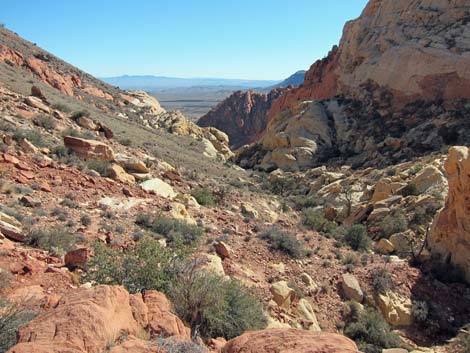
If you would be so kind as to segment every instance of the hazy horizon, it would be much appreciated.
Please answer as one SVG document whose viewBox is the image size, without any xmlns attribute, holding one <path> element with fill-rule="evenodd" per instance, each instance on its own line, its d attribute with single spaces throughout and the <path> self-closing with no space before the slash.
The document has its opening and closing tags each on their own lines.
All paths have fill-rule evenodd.
<svg viewBox="0 0 470 353">
<path fill-rule="evenodd" d="M 332 3 L 319 3 L 308 0 L 292 0 L 288 6 L 283 0 L 241 0 L 235 3 L 212 0 L 191 1 L 187 0 L 140 0 L 136 1 L 114 0 L 69 2 L 56 0 L 13 1 L 3 4 L 0 20 L 9 29 L 57 56 L 97 77 L 140 76 L 160 76 L 182 78 L 207 78 L 280 81 L 299 70 L 307 70 L 313 62 L 325 56 L 332 46 L 338 43 L 345 22 L 359 16 L 367 1 L 363 0 L 357 1 L 342 0 Z"/>
</svg>

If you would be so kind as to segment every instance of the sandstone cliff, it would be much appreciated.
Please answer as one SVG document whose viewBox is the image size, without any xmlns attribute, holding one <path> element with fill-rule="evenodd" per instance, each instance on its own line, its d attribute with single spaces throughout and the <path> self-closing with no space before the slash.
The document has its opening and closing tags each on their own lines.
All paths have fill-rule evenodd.
<svg viewBox="0 0 470 353">
<path fill-rule="evenodd" d="M 440 149 L 443 145 L 466 144 L 470 142 L 469 124 L 465 117 L 470 96 L 470 35 L 467 24 L 470 18 L 470 4 L 464 0 L 446 1 L 442 0 L 418 1 L 371 0 L 359 18 L 346 24 L 339 46 L 333 48 L 327 57 L 314 63 L 307 73 L 303 84 L 282 94 L 272 105 L 267 115 L 267 126 L 259 143 L 239 152 L 236 160 L 244 167 L 260 167 L 268 171 L 278 167 L 289 170 L 307 169 L 323 162 L 351 164 L 355 166 L 380 166 L 403 161 L 412 157 Z"/>
<path fill-rule="evenodd" d="M 470 220 L 469 216 L 470 206 L 470 155 L 468 147 L 452 147 L 449 152 L 449 156 L 445 164 L 445 168 L 448 175 L 449 185 L 449 191 L 444 208 L 436 219 L 429 241 L 432 250 L 441 256 L 441 261 L 450 262 L 459 267 L 464 271 L 467 281 L 470 282 Z"/>
<path fill-rule="evenodd" d="M 198 125 L 204 127 L 211 126 L 223 131 L 229 136 L 231 148 L 238 148 L 248 143 L 251 143 L 256 136 L 263 132 L 266 127 L 266 115 L 272 104 L 281 94 L 287 90 L 277 88 L 268 93 L 257 93 L 253 91 L 238 91 L 234 93 L 205 115 L 199 119 Z"/>
<path fill-rule="evenodd" d="M 411 0 L 371 0 L 359 18 L 349 22 L 345 25 L 342 38 L 338 47 L 334 47 L 327 57 L 314 63 L 306 74 L 304 83 L 300 87 L 285 94 L 274 104 L 270 113 L 270 117 L 300 100 L 323 100 L 339 94 L 360 98 L 362 86 L 370 81 L 389 90 L 393 95 L 393 100 L 398 104 L 408 103 L 418 99 L 432 100 L 438 98 L 448 100 L 458 98 L 470 98 L 470 55 L 470 35 L 467 24 L 470 18 L 470 4 L 464 0 Z"/>
</svg>

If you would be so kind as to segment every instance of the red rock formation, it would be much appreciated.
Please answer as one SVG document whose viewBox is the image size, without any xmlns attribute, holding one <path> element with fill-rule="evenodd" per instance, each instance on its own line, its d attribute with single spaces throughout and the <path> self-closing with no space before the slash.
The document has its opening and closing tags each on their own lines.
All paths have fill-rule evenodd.
<svg viewBox="0 0 470 353">
<path fill-rule="evenodd" d="M 199 119 L 198 125 L 204 127 L 211 126 L 223 131 L 229 136 L 230 144 L 232 148 L 237 148 L 253 141 L 253 139 L 265 129 L 266 125 L 266 112 L 270 109 L 272 102 L 284 92 L 290 89 L 275 89 L 267 94 L 263 93 L 257 93 L 253 91 L 239 91 L 234 93 L 222 102 L 214 109 Z"/>
<path fill-rule="evenodd" d="M 296 353 L 300 352 L 305 353 L 360 353 L 355 343 L 346 337 L 337 334 L 307 331 L 292 329 L 265 329 L 267 330 L 249 332 L 230 341 L 222 348 L 222 353 L 270 353 L 274 352 L 281 353 Z"/>
<path fill-rule="evenodd" d="M 176 336 L 184 340 L 190 340 L 189 329 L 174 315 L 168 309 L 169 305 L 167 300 L 161 293 L 153 292 L 143 299 L 141 295 L 131 295 L 121 286 L 98 286 L 90 289 L 81 288 L 71 291 L 60 299 L 58 303 L 54 308 L 42 313 L 28 324 L 19 330 L 19 343 L 10 349 L 8 353 L 61 353 L 65 352 L 76 353 L 92 353 L 104 351 L 108 344 L 116 342 L 121 335 L 137 336 L 147 328 L 158 326 L 160 333 L 165 336 Z"/>
<path fill-rule="evenodd" d="M 325 59 L 317 61 L 306 74 L 305 82 L 297 88 L 281 96 L 273 105 L 268 115 L 268 121 L 279 112 L 294 105 L 298 100 L 323 100 L 339 94 L 360 98 L 362 85 L 370 81 L 393 92 L 395 103 L 399 105 L 419 99 L 431 99 L 441 98 L 448 100 L 463 98 L 470 99 L 470 57 L 465 54 L 470 46 L 469 39 L 464 33 L 470 14 L 470 4 L 465 0 L 434 0 L 425 2 L 421 0 L 371 0 L 359 18 L 346 24 L 339 46 L 334 48 Z"/>
<path fill-rule="evenodd" d="M 4 62 L 6 61 L 11 63 L 17 66 L 21 66 L 24 62 L 24 58 L 22 54 L 2 44 L 0 44 L 0 61 Z"/>
</svg>

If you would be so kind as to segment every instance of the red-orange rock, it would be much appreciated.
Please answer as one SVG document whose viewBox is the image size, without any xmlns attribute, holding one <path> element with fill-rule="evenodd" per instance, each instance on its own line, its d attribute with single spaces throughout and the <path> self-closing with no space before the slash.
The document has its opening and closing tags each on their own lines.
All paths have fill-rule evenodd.
<svg viewBox="0 0 470 353">
<path fill-rule="evenodd" d="M 171 305 L 170 303 L 163 293 L 156 291 L 150 290 L 145 292 L 143 298 L 144 302 L 148 309 L 148 322 L 149 328 L 153 334 L 167 336 L 180 336 L 190 339 L 190 332 L 189 328 L 185 327 L 182 321 L 178 317 L 171 313 Z"/>
<path fill-rule="evenodd" d="M 23 65 L 24 59 L 23 55 L 7 46 L 0 44 L 0 61 L 5 62 L 9 62 L 17 66 L 19 66 Z"/>
<path fill-rule="evenodd" d="M 260 331 L 248 332 L 228 342 L 221 351 L 225 353 L 301 353 L 360 353 L 355 343 L 344 336 L 337 334 L 291 329 L 267 329 Z"/>
<path fill-rule="evenodd" d="M 67 148 L 69 148 L 80 157 L 88 159 L 98 159 L 108 161 L 114 160 L 114 154 L 113 150 L 109 146 L 104 143 L 98 141 L 92 140 L 88 140 L 80 138 L 69 136 L 64 136 L 64 143 Z"/>
<path fill-rule="evenodd" d="M 81 248 L 67 252 L 64 258 L 65 265 L 70 268 L 74 268 L 82 266 L 89 260 L 91 254 L 90 249 L 86 248 Z"/>
</svg>

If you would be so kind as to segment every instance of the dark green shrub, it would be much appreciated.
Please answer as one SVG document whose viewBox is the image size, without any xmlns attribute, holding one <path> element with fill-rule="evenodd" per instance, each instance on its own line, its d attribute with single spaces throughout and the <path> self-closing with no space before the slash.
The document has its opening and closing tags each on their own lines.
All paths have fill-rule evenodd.
<svg viewBox="0 0 470 353">
<path fill-rule="evenodd" d="M 303 196 L 294 196 L 289 199 L 294 203 L 295 206 L 294 206 L 296 210 L 302 210 L 306 208 L 311 208 L 319 206 L 321 203 L 321 201 L 314 197 L 310 196 L 305 196 L 301 195 Z"/>
<path fill-rule="evenodd" d="M 171 339 L 165 339 L 160 337 L 156 340 L 158 348 L 163 349 L 165 353 L 204 353 L 207 351 L 203 347 L 193 342 L 179 342 Z"/>
<path fill-rule="evenodd" d="M 66 113 L 72 112 L 71 111 L 71 110 L 67 105 L 60 103 L 56 103 L 58 104 L 53 104 L 51 107 L 56 110 Z"/>
<path fill-rule="evenodd" d="M 344 330 L 344 334 L 356 342 L 360 350 L 366 353 L 381 353 L 383 349 L 401 347 L 401 342 L 398 336 L 394 333 L 392 331 L 390 327 L 385 321 L 380 313 L 379 313 L 374 309 L 369 307 L 363 310 L 357 310 L 352 311 Z"/>
<path fill-rule="evenodd" d="M 295 258 L 300 258 L 304 256 L 305 252 L 301 243 L 294 234 L 287 232 L 283 231 L 276 227 L 271 228 L 266 230 L 259 235 L 260 238 L 269 242 L 270 245 L 275 249 L 283 252 Z"/>
<path fill-rule="evenodd" d="M 72 120 L 76 120 L 80 118 L 81 117 L 89 117 L 90 115 L 90 113 L 88 111 L 84 110 L 80 111 L 77 111 L 72 114 L 71 117 Z"/>
<path fill-rule="evenodd" d="M 96 171 L 97 172 L 102 176 L 106 176 L 108 168 L 109 168 L 110 164 L 110 162 L 102 160 L 96 159 L 90 159 L 85 162 L 87 169 Z"/>
<path fill-rule="evenodd" d="M 216 199 L 214 193 L 210 190 L 206 188 L 200 188 L 192 191 L 191 194 L 197 201 L 200 205 L 209 206 L 214 206 L 216 203 Z"/>
<path fill-rule="evenodd" d="M 248 330 L 262 329 L 265 325 L 265 320 L 262 305 L 245 287 L 235 280 L 228 280 L 215 274 L 199 270 L 197 262 L 193 261 L 183 265 L 178 272 L 176 280 L 171 284 L 168 294 L 174 306 L 175 311 L 192 329 L 193 333 L 197 330 L 203 338 L 218 337 L 224 337 L 228 339 L 238 336 Z"/>
<path fill-rule="evenodd" d="M 393 234 L 394 234 L 406 231 L 408 228 L 408 223 L 406 218 L 404 214 L 400 212 L 395 212 L 395 213 L 384 217 L 382 221 L 378 223 L 378 226 L 381 230 L 382 237 L 387 238 Z"/>
<path fill-rule="evenodd" d="M 330 221 L 324 217 L 323 211 L 312 208 L 308 208 L 303 210 L 303 222 L 306 226 L 315 231 L 329 234 L 333 233 L 337 226 L 334 221 Z"/>
<path fill-rule="evenodd" d="M 45 147 L 49 144 L 48 143 L 44 137 L 36 130 L 20 129 L 16 129 L 13 134 L 13 138 L 17 141 L 18 141 L 24 138 L 31 142 L 31 143 L 37 147 Z"/>
<path fill-rule="evenodd" d="M 42 127 L 47 130 L 51 130 L 55 129 L 57 125 L 55 120 L 51 116 L 41 115 L 35 119 L 35 123 L 39 126 Z"/>
<path fill-rule="evenodd" d="M 162 247 L 156 240 L 144 236 L 137 243 L 135 247 L 124 250 L 116 250 L 100 243 L 94 244 L 94 255 L 87 264 L 86 280 L 109 285 L 123 285 L 130 293 L 137 293 L 147 289 L 152 289 L 162 291 L 167 293 L 168 285 L 174 278 L 174 262 L 179 259 L 180 254 L 172 250 Z"/>
<path fill-rule="evenodd" d="M 90 216 L 85 214 L 81 216 L 80 221 L 83 226 L 88 226 L 90 225 L 92 221 Z"/>
<path fill-rule="evenodd" d="M 407 185 L 402 189 L 402 195 L 406 197 L 409 196 L 418 196 L 420 193 L 416 185 L 412 183 L 411 183 Z"/>
<path fill-rule="evenodd" d="M 74 209 L 80 208 L 79 207 L 78 203 L 77 203 L 73 200 L 67 197 L 63 199 L 60 204 L 63 206 Z"/>
<path fill-rule="evenodd" d="M 383 268 L 383 269 L 376 270 L 373 274 L 372 279 L 372 285 L 376 293 L 384 293 L 392 289 L 393 288 L 393 284 L 392 277 L 389 271 Z"/>
<path fill-rule="evenodd" d="M 136 224 L 146 228 L 157 234 L 159 234 L 166 238 L 170 243 L 176 245 L 181 244 L 185 246 L 196 246 L 199 242 L 200 238 L 203 233 L 203 228 L 189 224 L 184 221 L 160 216 L 155 217 L 150 214 L 139 214 L 136 219 Z"/>
<path fill-rule="evenodd" d="M 353 250 L 360 251 L 365 251 L 369 249 L 371 244 L 371 240 L 367 233 L 367 229 L 364 225 L 356 224 L 347 230 L 344 236 L 345 243 L 349 245 Z"/>
<path fill-rule="evenodd" d="M 10 348 L 17 343 L 17 337 L 16 333 L 19 328 L 27 323 L 33 319 L 36 314 L 26 309 L 21 308 L 18 304 L 11 303 L 5 298 L 0 298 L 0 352 L 6 352 Z"/>
<path fill-rule="evenodd" d="M 273 193 L 279 195 L 283 195 L 294 188 L 295 184 L 295 180 L 293 178 L 289 177 L 277 177 L 279 178 L 274 178 L 268 185 L 269 190 Z"/>
<path fill-rule="evenodd" d="M 73 249 L 77 240 L 75 235 L 71 234 L 68 230 L 58 227 L 47 229 L 34 229 L 27 235 L 28 243 L 32 246 L 42 249 L 46 250 L 57 255 L 61 255 Z"/>
</svg>

